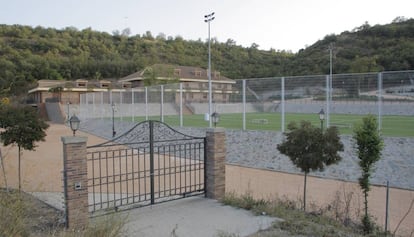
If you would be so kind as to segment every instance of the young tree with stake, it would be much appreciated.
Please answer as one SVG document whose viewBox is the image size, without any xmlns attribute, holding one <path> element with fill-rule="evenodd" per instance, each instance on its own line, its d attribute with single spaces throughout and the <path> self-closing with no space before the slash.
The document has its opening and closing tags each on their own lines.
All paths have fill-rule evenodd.
<svg viewBox="0 0 414 237">
<path fill-rule="evenodd" d="M 278 144 L 277 149 L 283 154 L 288 156 L 294 165 L 301 169 L 301 171 L 305 173 L 304 180 L 304 187 L 303 208 L 306 212 L 306 194 L 307 176 L 310 171 L 317 170 L 323 171 L 325 166 L 337 163 L 342 159 L 338 153 L 338 152 L 343 150 L 343 145 L 338 134 L 338 129 L 335 127 L 330 127 L 324 132 L 321 128 L 317 128 L 307 121 L 301 121 L 300 126 L 298 126 L 296 122 L 291 122 L 288 126 L 288 131 L 284 133 L 287 139 L 282 144 Z"/>
<path fill-rule="evenodd" d="M 27 106 L 20 106 L 2 105 L 0 108 L 0 128 L 2 128 L 0 135 L 0 139 L 4 146 L 15 144 L 18 148 L 18 174 L 19 190 L 21 190 L 21 150 L 34 150 L 35 146 L 35 142 L 39 141 L 43 141 L 46 135 L 45 130 L 50 126 L 42 120 L 39 116 L 37 112 L 34 108 Z"/>
<path fill-rule="evenodd" d="M 368 211 L 368 193 L 370 190 L 370 178 L 373 171 L 373 167 L 376 162 L 381 158 L 381 152 L 383 148 L 383 140 L 378 129 L 377 120 L 372 114 L 363 118 L 362 123 L 358 124 L 355 128 L 353 137 L 356 143 L 357 153 L 359 160 L 359 165 L 361 169 L 362 174 L 359 180 L 359 184 L 363 192 L 364 196 L 364 215 L 362 219 L 363 229 L 366 234 L 372 233 L 373 229 L 373 224 L 370 218 Z"/>
</svg>

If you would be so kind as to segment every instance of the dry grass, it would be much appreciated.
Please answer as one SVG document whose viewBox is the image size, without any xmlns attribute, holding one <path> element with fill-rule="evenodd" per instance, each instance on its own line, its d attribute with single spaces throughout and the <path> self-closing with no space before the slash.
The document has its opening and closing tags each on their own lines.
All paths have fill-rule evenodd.
<svg viewBox="0 0 414 237">
<path fill-rule="evenodd" d="M 54 232 L 58 230 L 62 230 L 64 226 L 63 223 L 63 213 L 38 200 L 32 196 L 25 193 L 14 190 L 7 191 L 4 189 L 0 189 L 0 236 L 43 236 L 46 234 Z"/>
<path fill-rule="evenodd" d="M 84 230 L 66 230 L 64 224 L 64 216 L 62 212 L 50 206 L 26 193 L 13 190 L 7 191 L 4 189 L 0 189 L 0 236 L 41 237 L 39 236 L 76 237 L 116 237 L 121 236 L 123 227 L 126 222 L 126 216 L 112 215 L 103 216 L 99 218 L 92 219 L 88 227 Z"/>
<path fill-rule="evenodd" d="M 272 236 L 289 237 L 319 236 L 340 237 L 361 237 L 363 236 L 361 227 L 357 224 L 350 221 L 349 217 L 349 213 L 338 213 L 338 210 L 343 210 L 344 212 L 348 212 L 347 208 L 336 208 L 336 215 L 341 218 L 334 218 L 324 215 L 323 211 L 317 212 L 314 211 L 305 213 L 299 208 L 301 204 L 296 201 L 292 201 L 285 199 L 277 199 L 269 201 L 265 200 L 256 200 L 249 194 L 238 196 L 233 193 L 228 193 L 223 200 L 224 204 L 246 209 L 250 210 L 258 215 L 267 215 L 281 218 L 285 221 L 275 223 L 271 228 L 258 232 L 250 237 L 268 237 Z M 385 236 L 384 233 L 377 231 L 371 236 Z M 325 210 L 328 208 L 318 208 L 318 210 Z"/>
</svg>

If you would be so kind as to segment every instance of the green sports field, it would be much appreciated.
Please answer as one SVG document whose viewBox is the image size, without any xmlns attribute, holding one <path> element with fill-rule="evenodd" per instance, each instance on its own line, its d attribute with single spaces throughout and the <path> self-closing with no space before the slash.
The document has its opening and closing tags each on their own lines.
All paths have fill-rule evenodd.
<svg viewBox="0 0 414 237">
<path fill-rule="evenodd" d="M 405 137 L 414 137 L 414 116 L 382 116 L 382 133 L 384 136 Z M 281 115 L 274 113 L 246 113 L 246 130 L 262 130 L 281 131 Z M 337 126 L 342 134 L 352 134 L 355 123 L 360 122 L 364 116 L 363 115 L 339 114 L 330 114 L 330 126 Z M 243 114 L 224 114 L 220 114 L 220 121 L 217 126 L 234 129 L 242 129 L 243 125 Z M 318 114 L 292 114 L 286 114 L 285 121 L 285 126 L 292 121 L 298 121 L 304 120 L 311 121 L 316 126 L 320 126 L 320 122 Z M 208 122 L 204 120 L 204 115 L 183 115 L 183 125 L 186 127 L 208 127 Z M 180 126 L 180 120 L 179 116 L 175 115 L 173 116 L 164 116 L 164 122 L 172 126 Z M 138 122 L 146 119 L 143 117 L 135 117 L 134 121 Z M 123 117 L 123 121 L 132 121 L 132 117 Z M 160 120 L 160 116 L 153 116 L 148 119 Z"/>
</svg>

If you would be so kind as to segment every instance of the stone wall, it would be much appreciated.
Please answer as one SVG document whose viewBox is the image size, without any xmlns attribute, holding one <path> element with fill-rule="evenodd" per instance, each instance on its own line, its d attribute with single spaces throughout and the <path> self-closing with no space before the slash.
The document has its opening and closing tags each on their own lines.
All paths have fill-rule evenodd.
<svg viewBox="0 0 414 237">
<path fill-rule="evenodd" d="M 277 144 L 283 142 L 284 135 L 280 132 L 246 130 L 248 131 L 236 130 L 226 130 L 227 155 L 226 162 L 229 164 L 234 164 L 248 167 L 265 169 L 293 173 L 301 173 L 299 169 L 295 167 L 287 156 L 281 154 L 277 149 Z M 372 184 L 385 185 L 388 179 L 391 187 L 395 187 L 414 190 L 414 138 L 384 137 L 384 148 L 381 159 L 376 163 L 374 172 L 372 178 Z M 344 145 L 344 151 L 340 153 L 343 160 L 339 163 L 328 167 L 322 172 L 310 172 L 311 176 L 323 177 L 340 180 L 356 182 L 361 174 L 356 153 L 354 148 L 354 144 L 350 135 L 342 135 L 341 140 Z M 197 128 L 178 128 L 181 132 L 201 136 L 206 130 Z"/>
<path fill-rule="evenodd" d="M 249 130 L 243 131 L 226 129 L 226 136 L 227 152 L 226 163 L 240 165 L 255 168 L 261 168 L 278 171 L 293 173 L 300 173 L 299 169 L 293 166 L 289 158 L 279 153 L 276 146 L 283 141 L 283 135 L 281 132 Z M 389 137 L 385 137 L 384 142 L 385 146 L 383 151 L 381 160 L 376 163 L 374 172 L 372 178 L 373 183 L 379 185 L 385 185 L 386 181 L 390 180 L 390 186 L 395 187 L 414 190 L 414 155 L 414 138 Z M 339 164 L 329 166 L 324 172 L 311 172 L 310 175 L 348 181 L 356 182 L 360 175 L 360 170 L 356 153 L 353 147 L 352 137 L 348 135 L 344 135 L 340 137 L 344 145 L 344 152 L 340 153 L 343 159 Z M 99 136 L 106 137 L 111 135 L 110 126 L 104 126 L 105 121 L 86 121 L 81 124 L 83 129 L 91 133 Z M 186 134 L 197 136 L 205 136 L 207 128 L 190 128 L 184 127 L 175 129 Z M 117 131 L 125 131 L 132 126 L 132 123 L 123 122 L 117 124 Z"/>
</svg>

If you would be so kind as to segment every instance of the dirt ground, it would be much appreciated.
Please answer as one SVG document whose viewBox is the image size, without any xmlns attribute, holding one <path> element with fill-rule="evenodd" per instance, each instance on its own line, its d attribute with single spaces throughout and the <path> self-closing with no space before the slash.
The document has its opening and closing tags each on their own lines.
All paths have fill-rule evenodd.
<svg viewBox="0 0 414 237">
<path fill-rule="evenodd" d="M 293 200 L 300 204 L 303 199 L 303 176 L 301 175 L 270 171 L 236 166 L 226 165 L 226 192 L 234 192 L 238 194 L 244 194 L 249 193 L 256 198 L 272 199 L 276 198 Z M 322 209 L 344 213 L 346 207 L 351 218 L 358 221 L 363 213 L 363 196 L 358 184 L 356 183 L 313 177 L 308 176 L 307 185 L 307 210 L 312 211 L 321 212 Z M 396 234 L 403 236 L 409 236 L 414 230 L 414 207 L 411 206 L 414 199 L 414 191 L 390 188 L 389 193 L 389 212 L 388 229 L 393 233 L 400 221 L 406 216 L 402 222 Z M 385 226 L 386 194 L 386 187 L 372 186 L 368 198 L 369 213 L 373 216 L 377 224 L 383 227 Z"/>
<path fill-rule="evenodd" d="M 67 126 L 52 124 L 47 131 L 46 141 L 38 143 L 37 151 L 23 151 L 21 164 L 22 172 L 22 189 L 27 192 L 63 192 L 62 172 L 63 166 L 63 146 L 61 140 L 61 136 L 72 136 L 72 132 Z M 287 198 L 298 201 L 302 199 L 303 187 L 303 176 L 278 172 L 228 165 L 226 165 L 226 192 L 232 191 L 239 194 L 251 193 L 255 198 Z M 357 184 L 348 182 L 312 177 L 308 177 L 307 197 L 308 209 L 320 207 L 331 208 L 336 208 L 340 205 L 344 206 L 347 200 L 349 204 L 349 215 L 354 218 L 362 214 L 363 197 Z M 414 191 L 395 189 L 391 188 L 389 195 L 389 230 L 393 231 L 407 212 L 414 197 Z M 378 224 L 384 226 L 385 220 L 385 211 L 386 189 L 382 187 L 373 187 L 369 195 L 370 212 L 375 218 Z M 17 170 L 18 165 L 17 158 L 17 147 L 6 147 L 0 146 L 3 155 L 7 180 L 9 187 L 18 188 Z M 405 218 L 399 228 L 398 234 L 408 236 L 414 229 L 414 208 Z M 76 136 L 84 136 L 88 138 L 87 144 L 92 145 L 102 143 L 104 139 L 85 133 L 77 132 Z M 3 173 L 0 169 L 0 188 L 5 186 Z"/>
<path fill-rule="evenodd" d="M 47 135 L 44 142 L 38 142 L 35 151 L 23 151 L 21 161 L 22 189 L 27 192 L 63 192 L 62 172 L 63 168 L 63 145 L 61 141 L 61 137 L 66 136 L 72 136 L 72 132 L 69 127 L 57 124 L 50 124 L 50 126 L 47 130 Z M 5 169 L 8 185 L 11 187 L 18 188 L 18 170 L 17 147 L 4 147 L 0 145 L 1 150 L 4 158 Z M 87 146 L 101 143 L 105 141 L 104 139 L 78 131 L 75 136 L 84 136 L 88 138 L 87 142 Z M 0 171 L 0 186 L 4 187 L 3 171 Z"/>
</svg>

